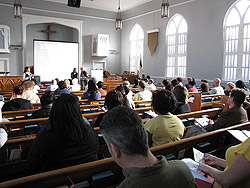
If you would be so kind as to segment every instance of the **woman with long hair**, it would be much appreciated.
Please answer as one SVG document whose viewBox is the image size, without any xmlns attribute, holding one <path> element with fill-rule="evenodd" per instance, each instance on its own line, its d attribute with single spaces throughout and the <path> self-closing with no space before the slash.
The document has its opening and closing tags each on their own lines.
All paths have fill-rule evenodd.
<svg viewBox="0 0 250 188">
<path fill-rule="evenodd" d="M 90 79 L 88 83 L 88 87 L 87 91 L 83 93 L 82 98 L 83 99 L 87 99 L 96 100 L 100 98 L 101 98 L 101 94 L 98 90 L 96 85 L 96 81 L 93 79 L 91 79 L 91 81 Z"/>
<path fill-rule="evenodd" d="M 80 109 L 79 102 L 77 96 L 70 94 L 61 94 L 56 100 L 53 105 L 51 110 L 49 119 L 43 126 L 37 135 L 37 137 L 32 146 L 28 157 L 27 162 L 26 170 L 30 173 L 38 173 L 51 170 L 65 167 L 79 164 L 95 160 L 97 160 L 97 153 L 99 145 L 97 136 L 93 129 L 90 125 L 88 121 L 82 116 Z"/>
</svg>

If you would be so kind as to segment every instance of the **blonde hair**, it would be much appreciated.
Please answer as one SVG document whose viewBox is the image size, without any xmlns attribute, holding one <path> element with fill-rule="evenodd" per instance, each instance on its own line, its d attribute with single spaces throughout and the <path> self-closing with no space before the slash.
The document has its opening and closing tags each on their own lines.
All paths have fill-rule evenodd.
<svg viewBox="0 0 250 188">
<path fill-rule="evenodd" d="M 65 79 L 64 82 L 66 85 L 67 90 L 69 87 L 70 89 L 70 81 L 67 79 Z"/>
<path fill-rule="evenodd" d="M 35 85 L 34 81 L 30 80 L 31 81 L 25 81 L 23 84 L 23 86 L 24 90 L 33 89 L 34 85 Z"/>
<path fill-rule="evenodd" d="M 227 84 L 231 89 L 235 89 L 236 86 L 235 85 L 233 82 L 227 82 Z"/>
</svg>

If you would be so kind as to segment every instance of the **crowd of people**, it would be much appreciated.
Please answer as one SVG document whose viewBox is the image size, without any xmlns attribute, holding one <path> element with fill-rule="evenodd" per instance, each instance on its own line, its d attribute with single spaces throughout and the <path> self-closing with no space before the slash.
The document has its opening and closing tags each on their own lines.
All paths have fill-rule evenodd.
<svg viewBox="0 0 250 188">
<path fill-rule="evenodd" d="M 112 157 L 117 164 L 122 167 L 125 180 L 117 187 L 197 187 L 189 168 L 182 161 L 168 161 L 162 156 L 154 156 L 148 148 L 183 139 L 185 128 L 184 123 L 175 115 L 190 112 L 188 101 L 189 92 L 200 92 L 204 95 L 219 94 L 225 94 L 229 96 L 228 102 L 231 108 L 221 113 L 215 122 L 210 121 L 205 130 L 211 131 L 249 121 L 248 116 L 243 104 L 249 92 L 244 82 L 240 80 L 235 83 L 228 82 L 225 89 L 221 85 L 220 78 L 214 78 L 212 90 L 207 80 L 202 80 L 199 86 L 193 77 L 187 78 L 187 84 L 182 84 L 183 79 L 179 77 L 170 81 L 162 80 L 163 88 L 158 90 L 151 76 L 135 79 L 133 86 L 124 78 L 123 84 L 108 92 L 103 89 L 104 83 L 93 78 L 89 78 L 87 72 L 81 69 L 80 82 L 75 68 L 71 75 L 71 86 L 69 80 L 53 80 L 40 99 L 33 90 L 35 85 L 28 68 L 24 73 L 24 81 L 22 85 L 14 87 L 12 99 L 3 105 L 2 111 L 33 109 L 32 103 L 41 103 L 42 108 L 32 113 L 31 118 L 49 117 L 40 130 L 30 150 L 26 167 L 27 174 L 33 174 L 83 163 L 98 159 L 98 151 L 99 145 L 98 138 L 89 122 L 82 115 L 79 104 L 79 98 L 69 92 L 73 91 L 84 90 L 81 99 L 96 100 L 105 96 L 104 113 L 99 114 L 93 126 L 99 127 Z M 199 164 L 199 169 L 211 175 L 216 180 L 215 187 L 225 186 L 244 185 L 250 186 L 250 138 L 239 145 L 229 149 L 227 153 L 230 159 L 223 160 L 211 155 L 204 156 L 205 163 Z M 152 107 L 155 115 L 143 125 L 142 120 L 134 110 L 134 101 L 152 100 Z M 226 171 L 219 171 L 209 165 L 221 166 Z M 0 133 L 5 131 L 4 127 L 0 127 Z M 246 103 L 245 108 L 250 107 L 250 103 Z M 244 169 L 244 174 L 239 171 L 240 168 Z M 0 137 L 1 140 L 7 139 Z"/>
</svg>

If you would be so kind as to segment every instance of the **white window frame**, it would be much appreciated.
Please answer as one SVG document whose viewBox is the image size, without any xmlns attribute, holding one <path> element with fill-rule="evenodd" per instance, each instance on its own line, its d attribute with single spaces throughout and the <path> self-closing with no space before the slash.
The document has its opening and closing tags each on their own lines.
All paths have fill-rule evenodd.
<svg viewBox="0 0 250 188">
<path fill-rule="evenodd" d="M 244 14 L 241 15 L 239 9 L 235 6 L 242 0 L 238 0 L 229 8 L 226 14 L 224 19 L 223 32 L 224 51 L 223 60 L 223 80 L 226 81 L 234 81 L 238 80 L 249 81 L 250 77 L 250 62 L 249 62 L 248 63 L 248 67 L 247 65 L 245 69 L 243 66 L 243 58 L 244 54 L 248 55 L 249 60 L 250 61 L 250 50 L 245 52 L 243 47 L 244 41 L 244 30 L 247 25 L 249 30 L 250 26 L 250 23 L 244 23 L 245 17 L 245 16 L 250 9 L 250 3 Z M 228 26 L 226 25 L 228 17 L 234 8 L 237 12 L 240 19 L 240 23 L 238 25 Z M 227 40 L 227 29 L 229 30 L 238 29 L 238 34 L 237 38 L 233 39 L 228 38 L 230 39 Z M 243 77 L 242 72 L 243 74 L 243 67 L 249 76 Z M 227 52 L 227 49 L 229 49 L 229 45 L 230 45 L 231 50 L 228 50 L 230 52 Z M 233 70 L 234 74 L 235 75 L 227 75 L 232 73 Z M 250 40 L 250 36 L 248 36 L 247 40 Z M 233 47 L 234 51 L 235 52 L 231 52 Z M 237 50 L 234 50 L 236 46 Z M 230 42 L 234 40 L 235 42 Z M 228 33 L 231 34 L 233 33 Z"/>
<path fill-rule="evenodd" d="M 140 55 L 143 63 L 144 44 L 144 32 L 142 28 L 139 24 L 135 24 L 132 28 L 130 32 L 129 43 L 129 71 L 132 72 L 139 71 L 140 65 L 139 66 L 140 60 Z M 132 56 L 131 52 L 131 48 L 132 44 L 131 35 L 132 35 L 134 31 L 135 32 L 138 27 L 137 37 L 136 40 L 133 41 L 136 43 L 136 51 L 134 56 Z M 138 50 L 138 45 L 141 41 L 142 43 L 142 53 L 139 53 Z M 139 34 L 141 30 L 143 34 L 143 37 L 139 37 Z M 134 58 L 136 63 L 137 61 L 137 64 L 136 65 L 132 65 L 133 60 Z M 135 71 L 134 69 L 135 66 Z"/>
<path fill-rule="evenodd" d="M 170 78 L 179 77 L 186 77 L 187 67 L 187 43 L 188 27 L 186 19 L 181 15 L 179 14 L 175 14 L 169 21 L 166 30 L 166 44 L 167 48 L 166 55 L 167 53 L 166 63 L 165 76 Z M 171 22 L 175 23 L 174 21 L 175 17 L 180 15 L 181 19 L 178 26 L 176 26 L 176 30 L 175 34 L 173 34 L 169 35 L 168 32 Z M 179 33 L 180 23 L 184 20 L 187 26 L 187 31 L 185 32 Z M 171 45 L 170 40 L 169 42 L 171 35 L 174 39 L 174 42 L 173 40 Z M 174 61 L 170 62 L 170 58 L 174 58 Z M 174 54 L 170 54 L 170 51 L 174 52 L 172 53 Z M 170 46 L 175 47 L 171 49 Z"/>
</svg>

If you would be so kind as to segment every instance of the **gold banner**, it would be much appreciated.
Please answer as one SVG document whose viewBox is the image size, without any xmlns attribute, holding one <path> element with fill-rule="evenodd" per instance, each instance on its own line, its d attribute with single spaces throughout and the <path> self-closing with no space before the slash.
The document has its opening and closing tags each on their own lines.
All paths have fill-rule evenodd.
<svg viewBox="0 0 250 188">
<path fill-rule="evenodd" d="M 148 33 L 148 47 L 150 51 L 151 55 L 152 56 L 154 52 L 158 42 L 158 32 L 154 32 L 152 33 Z"/>
</svg>

